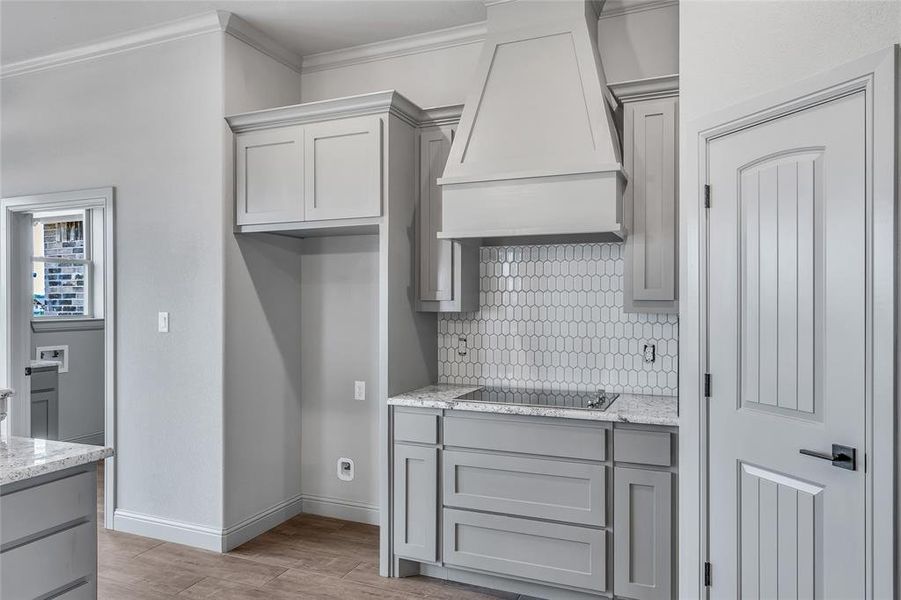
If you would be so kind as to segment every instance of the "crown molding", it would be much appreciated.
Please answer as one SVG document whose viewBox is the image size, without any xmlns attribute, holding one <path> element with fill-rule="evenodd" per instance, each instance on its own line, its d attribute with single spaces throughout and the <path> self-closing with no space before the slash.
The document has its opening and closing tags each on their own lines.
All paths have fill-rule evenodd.
<svg viewBox="0 0 901 600">
<path fill-rule="evenodd" d="M 679 74 L 669 75 L 607 84 L 609 89 L 620 103 L 654 99 L 678 95 L 679 89 Z"/>
<path fill-rule="evenodd" d="M 621 0 L 618 2 L 607 1 L 604 6 L 598 19 L 604 19 L 618 17 L 625 15 L 666 8 L 679 5 L 679 0 Z"/>
<path fill-rule="evenodd" d="M 211 11 L 198 15 L 132 31 L 77 47 L 0 66 L 0 79 L 44 70 L 160 44 L 209 33 L 222 32 L 227 33 L 283 64 L 299 72 L 301 61 L 299 56 L 283 47 L 239 17 L 226 11 Z"/>
<path fill-rule="evenodd" d="M 483 42 L 487 33 L 485 21 L 378 42 L 304 56 L 302 63 L 302 73 L 308 73 L 360 64 L 397 57 Z"/>
<path fill-rule="evenodd" d="M 450 105 L 434 107 L 421 110 L 418 119 L 418 127 L 426 127 L 450 125 L 458 123 L 461 117 L 464 106 L 463 104 Z"/>
<path fill-rule="evenodd" d="M 339 118 L 388 113 L 395 115 L 414 127 L 419 125 L 426 112 L 395 90 L 386 90 L 377 92 L 256 111 L 225 117 L 233 132 L 237 133 L 290 125 L 295 125 Z"/>
<path fill-rule="evenodd" d="M 301 56 L 273 40 L 266 34 L 236 15 L 223 11 L 216 11 L 224 15 L 223 26 L 222 30 L 236 38 L 295 71 L 300 73 L 303 60 Z"/>
</svg>

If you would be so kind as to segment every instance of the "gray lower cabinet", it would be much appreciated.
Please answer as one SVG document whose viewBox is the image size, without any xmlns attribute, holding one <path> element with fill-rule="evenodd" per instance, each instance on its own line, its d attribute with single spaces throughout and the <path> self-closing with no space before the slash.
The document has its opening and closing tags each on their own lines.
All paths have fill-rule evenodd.
<svg viewBox="0 0 901 600">
<path fill-rule="evenodd" d="M 73 599 L 97 598 L 97 579 L 96 465 L 91 464 L 25 481 L 5 485 L 0 489 L 0 599 L 62 598 Z"/>
<path fill-rule="evenodd" d="M 546 583 L 558 584 L 596 591 L 604 591 L 606 587 L 606 532 L 602 530 L 498 515 L 449 509 L 443 511 L 443 557 L 445 564 L 459 566 Z"/>
<path fill-rule="evenodd" d="M 509 456 L 494 454 L 445 450 L 443 454 L 443 503 L 445 507 L 453 507 L 602 527 L 606 520 L 606 466 L 597 464 L 554 460 L 525 456 Z"/>
<path fill-rule="evenodd" d="M 58 366 L 48 366 L 44 367 L 34 367 L 31 371 L 31 394 L 30 398 L 31 424 L 31 437 L 39 439 L 48 439 L 55 440 L 59 439 Z"/>
<path fill-rule="evenodd" d="M 614 591 L 616 595 L 639 600 L 663 600 L 672 598 L 672 562 L 673 506 L 672 483 L 674 474 L 667 471 L 649 470 L 616 466 L 614 470 Z"/>
<path fill-rule="evenodd" d="M 635 600 L 671 600 L 674 592 L 674 499 L 677 438 L 676 428 L 423 408 L 397 407 L 393 409 L 394 454 L 393 523 L 395 557 L 443 568 L 440 576 L 545 598 L 589 599 L 604 596 Z M 417 572 L 405 564 L 404 574 Z"/>
<path fill-rule="evenodd" d="M 404 558 L 433 562 L 437 561 L 438 495 L 438 450 L 434 447 L 402 444 L 396 444 L 394 450 L 394 536 L 395 554 Z"/>
</svg>

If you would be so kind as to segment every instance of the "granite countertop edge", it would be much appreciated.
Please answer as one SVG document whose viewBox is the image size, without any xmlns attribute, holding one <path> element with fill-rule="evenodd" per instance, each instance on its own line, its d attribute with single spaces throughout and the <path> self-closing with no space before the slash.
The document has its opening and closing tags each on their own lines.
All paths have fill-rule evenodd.
<svg viewBox="0 0 901 600">
<path fill-rule="evenodd" d="M 103 460 L 113 455 L 114 451 L 109 447 L 18 437 L 13 436 L 0 439 L 0 485 L 16 483 L 74 467 Z"/>
<path fill-rule="evenodd" d="M 484 386 L 466 385 L 436 384 L 401 394 L 388 399 L 388 404 L 394 406 L 427 408 L 516 415 L 552 417 L 585 420 L 678 427 L 678 397 L 630 394 L 624 393 L 606 410 L 579 409 L 508 404 L 496 402 L 480 402 L 458 399 L 463 396 Z"/>
</svg>

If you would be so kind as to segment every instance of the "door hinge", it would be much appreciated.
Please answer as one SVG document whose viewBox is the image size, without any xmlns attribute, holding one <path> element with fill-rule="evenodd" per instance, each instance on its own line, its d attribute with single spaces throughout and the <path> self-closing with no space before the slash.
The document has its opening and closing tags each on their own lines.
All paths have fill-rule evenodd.
<svg viewBox="0 0 901 600">
<path fill-rule="evenodd" d="M 705 184 L 704 189 L 704 204 L 705 208 L 710 208 L 711 192 L 711 188 L 709 184 Z"/>
<path fill-rule="evenodd" d="M 709 373 L 705 373 L 704 378 L 704 397 L 708 399 L 711 395 L 711 376 Z"/>
<path fill-rule="evenodd" d="M 711 562 L 704 562 L 704 584 L 706 588 L 711 586 L 712 577 L 711 573 L 712 571 Z"/>
</svg>

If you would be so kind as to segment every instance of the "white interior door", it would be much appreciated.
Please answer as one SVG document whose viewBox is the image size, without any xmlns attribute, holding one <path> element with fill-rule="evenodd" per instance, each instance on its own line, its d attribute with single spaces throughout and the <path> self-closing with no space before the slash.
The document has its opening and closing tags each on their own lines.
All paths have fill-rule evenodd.
<svg viewBox="0 0 901 600">
<path fill-rule="evenodd" d="M 707 173 L 712 195 L 708 218 L 708 362 L 713 384 L 709 407 L 709 554 L 712 567 L 711 598 L 865 598 L 866 512 L 864 457 L 868 376 L 867 288 L 866 96 L 857 92 L 712 140 L 707 143 Z M 804 449 L 832 455 L 833 443 L 857 449 L 855 470 L 843 468 L 851 461 L 829 461 L 800 453 Z"/>
</svg>

